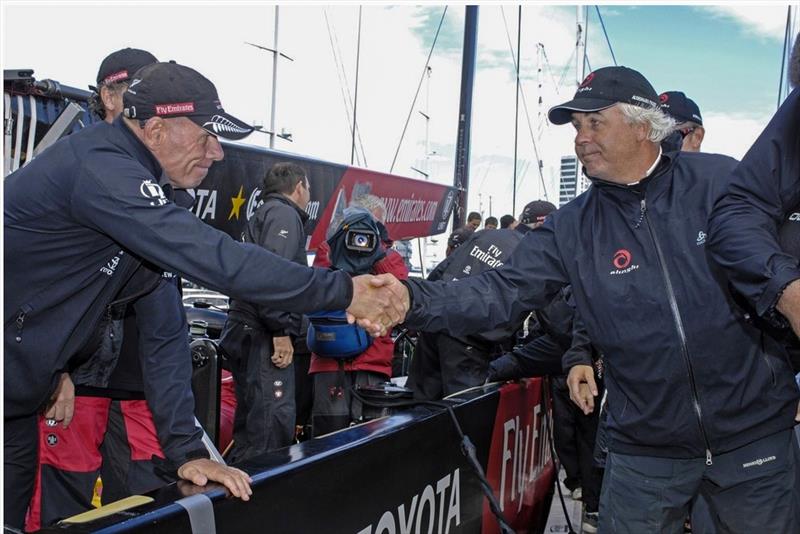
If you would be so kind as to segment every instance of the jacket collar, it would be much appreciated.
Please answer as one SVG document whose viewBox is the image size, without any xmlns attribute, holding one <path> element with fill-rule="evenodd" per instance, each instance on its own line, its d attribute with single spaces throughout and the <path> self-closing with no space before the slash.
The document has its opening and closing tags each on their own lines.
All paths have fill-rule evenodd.
<svg viewBox="0 0 800 534">
<path fill-rule="evenodd" d="M 645 191 L 651 183 L 655 183 L 659 177 L 667 173 L 673 166 L 679 152 L 675 151 L 672 152 L 662 153 L 660 160 L 652 173 L 635 184 L 628 185 L 611 182 L 586 175 L 592 183 L 594 185 L 601 188 L 610 188 L 638 193 Z"/>
<path fill-rule="evenodd" d="M 162 168 L 155 157 L 150 151 L 136 136 L 124 122 L 122 114 L 112 122 L 112 127 L 121 133 L 124 143 L 121 147 L 143 165 L 152 175 L 158 179 L 159 184 L 163 185 L 166 180 L 166 176 Z"/>
<path fill-rule="evenodd" d="M 264 197 L 264 203 L 268 200 L 273 199 L 283 203 L 290 206 L 295 209 L 300 217 L 303 224 L 305 224 L 309 218 L 309 216 L 307 212 L 299 207 L 297 204 L 285 195 L 281 193 L 271 193 Z"/>
</svg>

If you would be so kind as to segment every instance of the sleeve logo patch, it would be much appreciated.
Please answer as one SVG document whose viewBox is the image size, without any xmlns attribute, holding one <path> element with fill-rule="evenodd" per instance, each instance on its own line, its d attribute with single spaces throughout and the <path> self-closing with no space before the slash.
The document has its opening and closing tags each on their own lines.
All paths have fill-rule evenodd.
<svg viewBox="0 0 800 534">
<path fill-rule="evenodd" d="M 142 181 L 140 188 L 140 192 L 142 196 L 149 200 L 149 205 L 154 206 L 160 206 L 165 205 L 168 201 L 160 185 L 154 182 L 150 178 Z"/>
</svg>

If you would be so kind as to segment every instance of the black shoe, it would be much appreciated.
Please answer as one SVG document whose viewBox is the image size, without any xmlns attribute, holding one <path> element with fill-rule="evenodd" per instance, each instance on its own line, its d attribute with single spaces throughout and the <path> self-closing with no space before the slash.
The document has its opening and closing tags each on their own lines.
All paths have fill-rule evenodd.
<svg viewBox="0 0 800 534">
<path fill-rule="evenodd" d="M 581 526 L 582 532 L 590 534 L 595 534 L 598 529 L 598 522 L 599 516 L 598 512 L 588 512 L 584 514 Z"/>
</svg>

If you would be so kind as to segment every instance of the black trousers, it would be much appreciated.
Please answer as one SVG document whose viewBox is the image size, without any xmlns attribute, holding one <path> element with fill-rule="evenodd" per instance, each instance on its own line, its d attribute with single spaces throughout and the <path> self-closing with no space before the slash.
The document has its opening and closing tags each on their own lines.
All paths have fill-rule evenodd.
<svg viewBox="0 0 800 534">
<path fill-rule="evenodd" d="M 270 361 L 273 351 L 272 336 L 268 333 L 229 319 L 220 337 L 220 344 L 229 357 L 229 364 L 236 386 L 237 407 L 234 424 L 234 443 L 228 458 L 230 463 L 235 463 L 262 453 L 290 445 L 294 442 L 295 428 L 295 372 L 292 364 L 281 370 Z"/>
<path fill-rule="evenodd" d="M 489 350 L 477 346 L 468 344 L 444 334 L 421 333 L 418 339 L 414 355 L 411 362 L 406 386 L 414 391 L 414 398 L 420 400 L 437 400 L 468 388 L 484 384 L 488 375 L 490 356 Z"/>
<path fill-rule="evenodd" d="M 602 481 L 602 471 L 595 466 L 593 458 L 598 422 L 598 405 L 592 414 L 585 415 L 570 399 L 565 376 L 552 377 L 551 384 L 554 446 L 558 457 L 567 474 L 565 485 L 571 490 L 577 487 L 582 487 L 582 499 L 589 512 L 596 512 L 598 508 Z"/>
<path fill-rule="evenodd" d="M 38 453 L 38 442 L 39 438 L 37 416 L 35 414 L 28 416 L 4 420 L 4 524 L 22 530 L 24 525 L 25 515 L 32 496 L 36 474 L 36 468 Z"/>
</svg>

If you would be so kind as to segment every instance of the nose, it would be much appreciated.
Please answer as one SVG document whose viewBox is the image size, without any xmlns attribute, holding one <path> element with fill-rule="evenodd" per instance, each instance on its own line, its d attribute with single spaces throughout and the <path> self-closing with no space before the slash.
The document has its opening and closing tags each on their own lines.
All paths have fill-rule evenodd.
<svg viewBox="0 0 800 534">
<path fill-rule="evenodd" d="M 588 128 L 577 127 L 574 142 L 576 146 L 588 144 L 590 142 L 591 138 Z"/>
<path fill-rule="evenodd" d="M 209 140 L 207 144 L 207 157 L 214 161 L 221 161 L 224 157 L 224 152 L 218 139 L 213 136 L 209 136 Z"/>
</svg>

